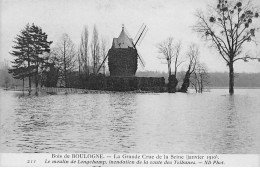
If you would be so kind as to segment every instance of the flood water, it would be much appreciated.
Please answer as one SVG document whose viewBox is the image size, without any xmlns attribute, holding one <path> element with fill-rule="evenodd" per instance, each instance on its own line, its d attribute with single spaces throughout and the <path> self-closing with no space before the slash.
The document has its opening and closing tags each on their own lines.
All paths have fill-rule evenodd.
<svg viewBox="0 0 260 170">
<path fill-rule="evenodd" d="M 45 153 L 54 152 L 108 153 L 201 153 L 208 154 L 217 153 L 221 154 L 226 153 L 235 153 L 239 154 L 244 153 L 260 153 L 260 89 L 242 90 L 236 90 L 234 96 L 228 96 L 228 89 L 222 89 L 200 94 L 184 94 L 180 93 L 172 94 L 165 93 L 161 94 L 126 94 L 122 93 L 100 94 L 81 94 L 55 95 L 24 97 L 20 96 L 21 92 L 4 91 L 0 89 L 0 106 L 1 130 L 0 135 L 1 139 L 0 148 L 2 153 L 36 153 L 41 152 Z"/>
</svg>

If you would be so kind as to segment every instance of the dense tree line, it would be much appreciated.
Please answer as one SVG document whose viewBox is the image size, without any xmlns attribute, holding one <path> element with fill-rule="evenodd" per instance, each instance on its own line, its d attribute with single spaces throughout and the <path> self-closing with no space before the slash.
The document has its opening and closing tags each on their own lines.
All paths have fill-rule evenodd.
<svg viewBox="0 0 260 170">
<path fill-rule="evenodd" d="M 76 47 L 75 43 L 73 42 L 68 34 L 63 34 L 57 43 L 53 47 L 49 56 L 49 60 L 53 63 L 53 72 L 58 74 L 55 78 L 54 84 L 48 84 L 47 86 L 55 86 L 55 84 L 60 87 L 84 87 L 84 82 L 92 76 L 99 74 L 101 70 L 97 70 L 99 69 L 101 63 L 107 54 L 108 48 L 107 44 L 104 38 L 102 38 L 99 34 L 97 27 L 94 24 L 92 38 L 89 38 L 89 33 L 88 28 L 89 27 L 85 26 L 82 32 L 79 47 Z M 48 78 L 46 81 L 49 82 Z"/>
<path fill-rule="evenodd" d="M 95 75 L 99 74 L 98 69 L 108 50 L 106 40 L 99 35 L 97 27 L 94 25 L 92 39 L 90 42 L 88 28 L 85 26 L 81 36 L 80 44 L 78 49 L 68 34 L 64 33 L 57 42 L 53 43 L 47 40 L 48 36 L 39 26 L 27 24 L 23 30 L 15 38 L 13 49 L 10 53 L 14 58 L 12 61 L 12 65 L 9 71 L 13 76 L 13 78 L 22 80 L 24 86 L 27 80 L 29 85 L 28 89 L 30 94 L 32 90 L 32 84 L 35 84 L 36 94 L 38 94 L 38 85 L 52 87 L 58 86 L 61 87 L 65 87 L 79 86 L 81 80 L 86 80 L 91 74 Z M 5 84 L 8 85 L 8 79 L 6 78 Z"/>
<path fill-rule="evenodd" d="M 260 81 L 259 76 L 260 78 L 260 73 L 235 73 L 235 87 L 244 87 L 253 88 L 260 87 Z M 228 83 L 229 77 L 229 73 L 227 72 L 209 72 L 208 75 L 208 82 L 210 82 L 206 84 L 206 87 L 226 88 L 230 85 Z M 19 86 L 22 87 L 22 80 L 17 79 L 19 80 L 13 78 L 8 72 L 8 68 L 10 68 L 10 66 L 5 65 L 1 62 L 0 73 L 0 86 L 5 88 L 6 86 L 11 87 Z M 168 82 L 168 73 L 164 72 L 156 71 L 138 71 L 136 74 L 137 77 L 164 77 L 166 82 L 167 84 Z M 176 79 L 183 80 L 185 73 L 184 71 L 180 71 Z M 178 84 L 178 88 L 180 88 L 182 84 L 181 80 Z M 29 82 L 25 82 L 25 86 L 27 87 Z M 53 74 L 49 76 L 53 78 Z"/>
</svg>

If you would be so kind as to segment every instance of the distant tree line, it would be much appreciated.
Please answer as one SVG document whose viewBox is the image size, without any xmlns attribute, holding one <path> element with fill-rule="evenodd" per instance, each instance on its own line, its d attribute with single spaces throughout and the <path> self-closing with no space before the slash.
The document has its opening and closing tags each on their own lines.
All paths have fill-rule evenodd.
<svg viewBox="0 0 260 170">
<path fill-rule="evenodd" d="M 235 73 L 234 75 L 235 87 L 247 87 L 249 88 L 260 87 L 260 73 Z M 229 81 L 228 83 L 229 77 L 229 73 L 227 72 L 223 73 L 215 72 L 213 73 L 209 73 L 210 77 L 209 81 L 210 81 L 209 87 L 229 87 Z"/>
<path fill-rule="evenodd" d="M 239 87 L 258 88 L 260 87 L 260 73 L 235 73 L 235 87 Z M 227 72 L 209 72 L 208 75 L 208 83 L 205 84 L 205 88 L 211 87 L 222 88 L 228 88 L 229 86 L 229 81 L 228 83 L 229 77 L 229 73 Z M 135 74 L 139 77 L 164 77 L 166 81 L 167 84 L 168 82 L 167 77 L 168 79 L 168 73 L 156 71 L 145 71 L 143 72 L 138 72 Z M 183 82 L 182 82 L 185 75 L 185 73 L 184 71 L 180 71 L 178 74 L 177 79 L 182 80 L 178 83 L 177 90 L 179 87 L 180 89 Z M 194 88 L 195 88 L 193 84 L 191 82 L 191 87 Z"/>
</svg>

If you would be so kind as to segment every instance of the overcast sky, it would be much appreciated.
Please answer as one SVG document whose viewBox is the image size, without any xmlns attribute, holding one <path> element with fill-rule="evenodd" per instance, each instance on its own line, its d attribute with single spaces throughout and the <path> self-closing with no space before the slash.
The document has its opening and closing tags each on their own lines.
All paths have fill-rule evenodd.
<svg viewBox="0 0 260 170">
<path fill-rule="evenodd" d="M 182 55 L 184 55 L 188 45 L 193 42 L 199 44 L 201 53 L 200 58 L 201 62 L 205 62 L 210 71 L 229 71 L 224 61 L 219 55 L 215 49 L 210 49 L 206 43 L 202 41 L 198 35 L 190 29 L 196 20 L 194 14 L 197 9 L 205 10 L 207 5 L 215 2 L 211 0 L 122 0 L 0 0 L 0 32 L 1 36 L 0 47 L 0 62 L 4 59 L 12 60 L 12 56 L 8 52 L 12 51 L 13 40 L 20 30 L 24 28 L 27 23 L 34 23 L 42 28 L 49 36 L 49 40 L 54 41 L 53 46 L 55 45 L 63 33 L 67 33 L 77 46 L 80 40 L 80 35 L 85 25 L 89 27 L 89 32 L 91 32 L 95 23 L 101 36 L 108 40 L 111 47 L 113 37 L 118 37 L 124 24 L 130 35 L 134 38 L 143 22 L 149 29 L 144 39 L 138 49 L 146 63 L 145 70 L 150 70 L 167 71 L 167 66 L 161 63 L 157 57 L 158 55 L 156 44 L 170 36 L 174 37 L 175 40 L 182 40 L 183 44 Z M 240 61 L 235 64 L 235 72 L 260 72 L 260 62 L 251 62 L 245 63 Z M 252 53 L 260 52 L 260 48 L 253 45 L 249 47 L 255 47 Z M 260 6 L 260 0 L 255 0 L 255 4 Z M 186 69 L 184 64 L 179 68 L 182 70 Z M 260 42 L 260 35 L 258 39 Z"/>
</svg>

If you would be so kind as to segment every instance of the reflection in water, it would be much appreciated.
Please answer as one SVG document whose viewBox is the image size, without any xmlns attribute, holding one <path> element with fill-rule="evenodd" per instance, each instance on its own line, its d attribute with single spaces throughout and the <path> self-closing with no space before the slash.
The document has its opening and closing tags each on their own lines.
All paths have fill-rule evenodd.
<svg viewBox="0 0 260 170">
<path fill-rule="evenodd" d="M 110 123 L 108 127 L 110 136 L 109 138 L 110 142 L 113 147 L 113 152 L 118 153 L 118 152 L 125 153 L 134 150 L 135 144 L 135 140 L 130 138 L 133 138 L 135 133 L 134 121 L 133 117 L 136 111 L 136 97 L 135 99 L 136 94 L 124 94 L 126 95 L 121 94 L 118 98 L 113 95 L 110 96 L 109 101 L 110 108 L 111 108 L 109 112 L 109 121 Z"/>
<path fill-rule="evenodd" d="M 215 144 L 214 153 L 246 153 L 253 148 L 253 140 L 257 141 L 260 140 L 256 138 L 251 134 L 249 125 L 252 125 L 256 127 L 260 125 L 253 123 L 255 122 L 248 122 L 249 120 L 255 118 L 250 116 L 251 112 L 255 116 L 257 116 L 257 111 L 251 109 L 247 103 L 248 98 L 246 96 L 236 95 L 232 96 L 226 95 L 224 98 L 220 115 L 218 119 L 219 123 L 219 129 L 216 133 L 218 136 L 217 141 Z M 252 150 L 253 153 L 259 153 L 259 146 L 255 146 L 255 151 Z M 258 121 L 259 123 L 259 118 Z"/>
<path fill-rule="evenodd" d="M 227 93 L 226 90 L 215 90 L 210 93 L 200 94 L 125 94 L 121 93 L 103 94 L 81 94 L 61 95 L 35 96 L 20 96 L 18 92 L 0 91 L 1 139 L 1 152 L 26 152 L 30 153 L 47 152 L 78 152 L 127 153 L 260 153 L 260 137 L 259 133 L 260 125 L 260 100 L 259 98 L 260 90 L 237 90 L 235 96 L 223 95 Z"/>
<path fill-rule="evenodd" d="M 239 139 L 239 133 L 238 131 L 239 125 L 236 108 L 235 101 L 234 102 L 235 98 L 233 94 L 232 96 L 227 96 L 226 106 L 227 110 L 227 114 L 224 118 L 224 122 L 223 127 L 224 127 L 222 139 L 224 140 L 222 142 L 221 140 L 223 146 L 222 149 L 223 149 L 222 152 L 229 153 L 231 152 L 232 154 L 232 150 L 237 147 L 235 147 L 237 139 Z M 241 148 L 236 148 L 239 149 Z"/>
</svg>

